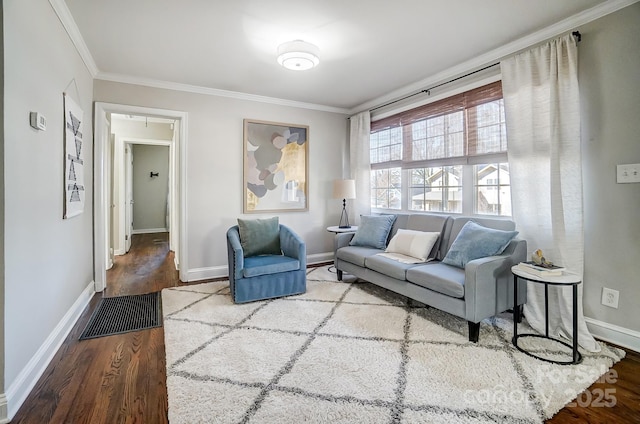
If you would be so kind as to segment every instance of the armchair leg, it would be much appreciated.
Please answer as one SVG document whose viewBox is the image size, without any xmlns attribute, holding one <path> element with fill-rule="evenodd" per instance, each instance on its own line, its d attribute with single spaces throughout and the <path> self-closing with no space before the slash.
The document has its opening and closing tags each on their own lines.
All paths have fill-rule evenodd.
<svg viewBox="0 0 640 424">
<path fill-rule="evenodd" d="M 469 341 L 474 343 L 478 343 L 479 337 L 480 323 L 475 323 L 471 321 L 468 321 Z"/>
<path fill-rule="evenodd" d="M 343 275 L 343 271 L 340 270 L 336 268 L 336 272 L 338 281 L 342 281 Z"/>
</svg>

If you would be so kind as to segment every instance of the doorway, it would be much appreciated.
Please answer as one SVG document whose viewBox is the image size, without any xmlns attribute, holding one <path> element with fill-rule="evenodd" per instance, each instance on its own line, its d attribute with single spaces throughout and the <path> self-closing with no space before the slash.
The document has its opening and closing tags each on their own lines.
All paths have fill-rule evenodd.
<svg viewBox="0 0 640 424">
<path fill-rule="evenodd" d="M 174 258 L 175 266 L 179 271 L 179 276 L 182 281 L 187 281 L 187 260 L 186 237 L 187 232 L 186 213 L 186 136 L 187 116 L 186 112 L 104 103 L 98 102 L 95 106 L 95 165 L 94 176 L 95 184 L 94 207 L 94 278 L 96 291 L 102 291 L 107 286 L 106 271 L 111 264 L 112 256 L 115 250 L 112 246 L 113 235 L 116 231 L 114 223 L 111 218 L 116 200 L 111 198 L 112 178 L 112 167 L 117 168 L 116 163 L 124 164 L 124 145 L 126 140 L 129 144 L 140 143 L 139 139 L 130 136 L 128 140 L 122 139 L 122 153 L 118 150 L 119 142 L 111 134 L 112 114 L 137 116 L 147 119 L 171 120 L 174 124 L 174 137 L 170 144 L 169 172 L 170 178 L 168 207 L 170 211 L 168 223 L 170 249 L 175 252 Z M 117 227 L 123 227 L 118 220 Z M 116 162 L 121 157 L 123 162 Z"/>
</svg>

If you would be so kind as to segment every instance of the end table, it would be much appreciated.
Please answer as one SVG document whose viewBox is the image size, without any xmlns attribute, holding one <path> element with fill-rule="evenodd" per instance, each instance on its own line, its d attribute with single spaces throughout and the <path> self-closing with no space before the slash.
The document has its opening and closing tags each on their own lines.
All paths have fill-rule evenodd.
<svg viewBox="0 0 640 424">
<path fill-rule="evenodd" d="M 338 226 L 330 226 L 326 228 L 327 231 L 332 232 L 337 234 L 340 233 L 347 233 L 356 232 L 358 228 L 357 226 L 351 226 L 347 228 L 342 228 Z"/>
<path fill-rule="evenodd" d="M 563 271 L 563 275 L 540 277 L 530 274 L 528 274 L 515 266 L 511 268 L 513 276 L 514 288 L 514 305 L 517 305 L 518 293 L 518 288 L 517 279 L 520 278 L 536 283 L 544 284 L 545 294 L 545 335 L 533 334 L 517 334 L 517 327 L 520 318 L 520 308 L 514 306 L 514 334 L 512 340 L 513 345 L 520 351 L 535 358 L 548 362 L 562 365 L 577 364 L 582 362 L 582 356 L 578 350 L 578 310 L 577 295 L 578 285 L 582 283 L 580 277 L 574 273 Z M 572 302 L 573 326 L 572 345 L 558 339 L 549 336 L 548 285 L 563 286 L 572 286 Z M 541 357 L 525 350 L 518 346 L 518 339 L 525 337 L 534 337 L 552 340 L 572 349 L 572 361 L 557 361 Z"/>
</svg>

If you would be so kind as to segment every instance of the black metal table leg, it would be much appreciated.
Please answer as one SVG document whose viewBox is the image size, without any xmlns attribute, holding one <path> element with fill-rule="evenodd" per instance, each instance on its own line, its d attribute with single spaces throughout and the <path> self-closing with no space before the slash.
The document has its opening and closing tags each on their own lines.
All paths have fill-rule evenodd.
<svg viewBox="0 0 640 424">
<path fill-rule="evenodd" d="M 573 285 L 573 331 L 572 337 L 573 339 L 573 362 L 576 363 L 578 362 L 578 304 L 577 299 L 578 289 L 577 285 Z"/>
<path fill-rule="evenodd" d="M 548 284 L 544 283 L 545 293 L 545 336 L 549 338 L 549 321 L 548 300 Z"/>
<path fill-rule="evenodd" d="M 517 276 L 513 273 L 514 289 L 514 300 L 513 309 L 514 329 L 512 343 L 517 344 L 517 329 L 518 323 L 520 319 L 520 310 L 517 303 L 518 299 L 518 285 Z"/>
</svg>

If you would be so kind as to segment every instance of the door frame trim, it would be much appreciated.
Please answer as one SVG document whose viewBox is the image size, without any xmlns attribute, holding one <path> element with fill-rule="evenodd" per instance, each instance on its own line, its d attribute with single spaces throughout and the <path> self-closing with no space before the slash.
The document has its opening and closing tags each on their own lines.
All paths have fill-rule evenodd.
<svg viewBox="0 0 640 424">
<path fill-rule="evenodd" d="M 177 193 L 178 217 L 178 242 L 176 258 L 176 266 L 179 270 L 179 277 L 181 281 L 188 281 L 187 216 L 187 189 L 186 166 L 188 112 L 101 102 L 96 102 L 94 108 L 94 118 L 95 122 L 94 137 L 94 279 L 96 291 L 102 291 L 106 286 L 106 277 L 109 229 L 109 215 L 110 205 L 107 205 L 110 170 L 107 166 L 110 152 L 110 137 L 106 136 L 107 113 L 129 114 L 172 119 L 179 121 L 178 130 L 178 137 L 176 141 L 175 169 Z"/>
</svg>

